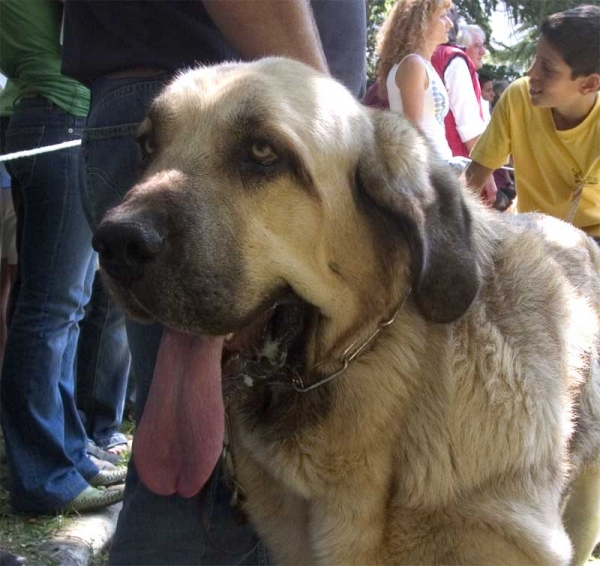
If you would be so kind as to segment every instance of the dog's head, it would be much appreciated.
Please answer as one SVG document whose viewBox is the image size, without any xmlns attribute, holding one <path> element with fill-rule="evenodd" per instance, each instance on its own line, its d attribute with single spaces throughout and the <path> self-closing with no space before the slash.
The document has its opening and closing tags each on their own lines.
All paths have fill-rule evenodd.
<svg viewBox="0 0 600 566">
<path fill-rule="evenodd" d="M 342 308 L 356 310 L 349 286 L 368 272 L 376 273 L 381 255 L 373 246 L 372 227 L 365 218 L 374 202 L 382 212 L 388 230 L 395 225 L 410 248 L 413 293 L 424 316 L 439 323 L 454 320 L 466 311 L 478 291 L 479 274 L 471 243 L 470 217 L 461 197 L 461 187 L 450 172 L 436 160 L 422 136 L 404 120 L 395 115 L 371 111 L 359 105 L 341 85 L 299 63 L 282 59 L 268 59 L 251 64 L 231 64 L 188 71 L 174 80 L 156 100 L 138 134 L 144 169 L 141 181 L 129 191 L 123 203 L 106 216 L 94 239 L 109 286 L 129 314 L 144 320 L 157 320 L 186 331 L 224 335 L 250 322 L 278 300 L 294 294 L 331 317 Z"/>
<path fill-rule="evenodd" d="M 450 322 L 465 313 L 479 289 L 479 268 L 473 249 L 469 213 L 454 175 L 436 159 L 421 134 L 401 117 L 363 108 L 339 83 L 297 62 L 283 59 L 267 59 L 253 63 L 224 65 L 188 71 L 174 80 L 155 101 L 138 134 L 144 169 L 141 180 L 127 194 L 122 204 L 108 213 L 93 238 L 108 288 L 131 317 L 158 322 L 187 334 L 216 336 L 235 333 L 238 338 L 229 341 L 229 351 L 258 353 L 271 364 L 315 362 L 315 342 L 342 340 L 351 327 L 389 314 L 409 287 L 423 316 L 435 322 Z M 188 385 L 199 380 L 189 375 L 193 357 L 205 368 L 217 364 L 221 344 L 209 341 L 195 346 L 171 333 L 163 340 L 179 359 L 178 365 L 159 356 L 153 387 L 162 393 L 160 402 L 149 401 L 137 433 L 138 453 L 153 453 L 157 435 L 192 410 L 191 392 L 178 402 L 188 409 L 174 409 L 173 375 L 175 364 Z M 140 456 L 137 468 L 146 484 L 159 493 L 195 493 L 198 478 L 181 479 L 180 475 L 200 464 L 187 442 L 185 454 L 194 461 L 176 473 L 156 474 L 157 462 L 146 465 Z M 219 452 L 218 433 L 202 436 L 203 451 L 212 440 L 214 455 Z M 151 420 L 147 413 L 164 424 L 144 433 Z M 164 365 L 171 377 L 158 378 Z M 200 475 L 204 477 L 212 470 L 209 463 Z M 210 396 L 203 393 L 203 408 Z"/>
</svg>

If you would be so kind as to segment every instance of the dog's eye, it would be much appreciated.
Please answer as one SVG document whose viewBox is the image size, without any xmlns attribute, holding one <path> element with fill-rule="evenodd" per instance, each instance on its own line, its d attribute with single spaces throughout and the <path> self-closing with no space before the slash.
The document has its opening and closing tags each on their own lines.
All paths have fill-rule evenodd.
<svg viewBox="0 0 600 566">
<path fill-rule="evenodd" d="M 252 144 L 250 151 L 250 158 L 256 163 L 262 166 L 267 167 L 271 166 L 278 162 L 279 157 L 270 144 L 264 141 L 258 141 Z"/>
<path fill-rule="evenodd" d="M 155 146 L 154 141 L 151 136 L 144 136 L 140 141 L 141 148 L 143 153 L 147 155 L 152 154 L 155 150 Z"/>
</svg>

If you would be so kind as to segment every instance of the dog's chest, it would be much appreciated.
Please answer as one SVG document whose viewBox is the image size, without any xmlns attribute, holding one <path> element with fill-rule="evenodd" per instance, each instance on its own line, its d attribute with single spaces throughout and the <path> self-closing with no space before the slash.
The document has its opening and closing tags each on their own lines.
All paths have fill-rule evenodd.
<svg viewBox="0 0 600 566">
<path fill-rule="evenodd" d="M 308 429 L 315 427 L 327 417 L 332 407 L 332 395 L 328 388 L 306 394 L 295 392 L 291 386 L 275 384 L 271 385 L 259 383 L 250 388 L 240 384 L 231 395 L 229 404 L 230 408 L 237 416 L 237 420 L 245 431 L 249 431 L 255 442 L 266 444 L 283 441 L 297 436 Z"/>
</svg>

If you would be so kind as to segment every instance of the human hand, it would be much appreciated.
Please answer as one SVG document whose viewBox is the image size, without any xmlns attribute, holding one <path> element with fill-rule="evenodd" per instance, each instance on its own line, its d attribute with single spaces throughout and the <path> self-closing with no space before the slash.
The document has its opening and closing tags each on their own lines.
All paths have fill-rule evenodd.
<svg viewBox="0 0 600 566">
<path fill-rule="evenodd" d="M 498 190 L 493 178 L 494 177 L 490 177 L 483 186 L 480 196 L 483 202 L 488 206 L 492 207 L 495 203 Z"/>
</svg>

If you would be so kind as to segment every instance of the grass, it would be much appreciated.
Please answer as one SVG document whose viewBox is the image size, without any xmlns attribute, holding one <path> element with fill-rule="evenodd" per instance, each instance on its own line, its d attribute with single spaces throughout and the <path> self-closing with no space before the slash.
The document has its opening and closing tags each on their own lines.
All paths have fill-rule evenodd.
<svg viewBox="0 0 600 566">
<path fill-rule="evenodd" d="M 52 516 L 33 516 L 12 514 L 9 503 L 9 499 L 5 472 L 0 483 L 0 549 L 5 550 L 17 555 L 25 557 L 27 566 L 60 566 L 58 561 L 54 558 L 54 553 L 48 542 L 58 531 L 69 523 L 74 518 L 59 514 Z"/>
<path fill-rule="evenodd" d="M 4 447 L 1 432 L 0 435 L 0 549 L 26 558 L 26 566 L 60 566 L 55 551 L 49 543 L 51 539 L 55 538 L 61 530 L 76 521 L 77 514 L 33 515 L 13 514 L 10 507 L 8 485 L 8 476 L 4 459 Z M 92 566 L 104 566 L 107 562 L 107 553 L 102 553 L 94 559 Z M 123 423 L 122 431 L 128 435 L 133 433 L 134 424 L 128 421 Z M 123 456 L 128 457 L 129 453 Z"/>
<path fill-rule="evenodd" d="M 104 551 L 99 554 L 100 555 L 95 556 L 90 566 L 106 566 L 108 563 L 108 550 L 104 550 Z"/>
</svg>

